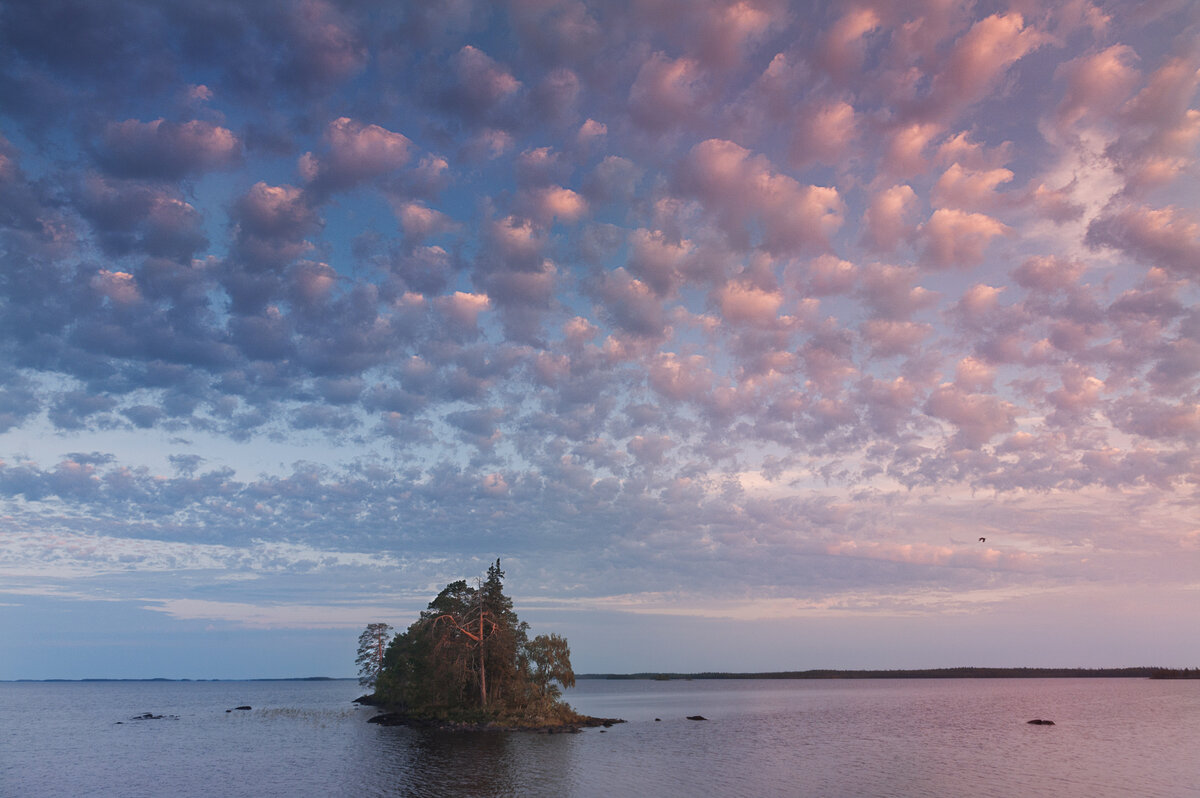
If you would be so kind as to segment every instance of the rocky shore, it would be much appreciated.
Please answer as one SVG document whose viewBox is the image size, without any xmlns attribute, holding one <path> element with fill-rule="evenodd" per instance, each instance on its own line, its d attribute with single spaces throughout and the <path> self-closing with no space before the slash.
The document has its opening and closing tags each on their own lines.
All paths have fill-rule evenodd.
<svg viewBox="0 0 1200 798">
<path fill-rule="evenodd" d="M 381 704 L 370 694 L 356 699 L 353 703 L 380 708 L 382 712 L 370 718 L 367 722 L 387 726 L 403 726 L 450 731 L 484 731 L 488 732 L 507 731 L 547 734 L 580 733 L 584 728 L 609 727 L 626 721 L 616 718 L 601 718 L 576 714 L 569 722 L 539 723 L 507 722 L 503 719 L 483 720 L 412 716 L 399 709 Z"/>
</svg>

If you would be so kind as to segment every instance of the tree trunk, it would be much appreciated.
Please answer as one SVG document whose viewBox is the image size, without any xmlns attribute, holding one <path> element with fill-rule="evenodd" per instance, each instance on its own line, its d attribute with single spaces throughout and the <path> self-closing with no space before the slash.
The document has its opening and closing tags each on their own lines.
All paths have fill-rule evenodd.
<svg viewBox="0 0 1200 798">
<path fill-rule="evenodd" d="M 479 626 L 480 675 L 481 695 L 481 706 L 486 708 L 487 702 L 486 671 L 484 640 L 484 614 L 481 607 Z"/>
</svg>

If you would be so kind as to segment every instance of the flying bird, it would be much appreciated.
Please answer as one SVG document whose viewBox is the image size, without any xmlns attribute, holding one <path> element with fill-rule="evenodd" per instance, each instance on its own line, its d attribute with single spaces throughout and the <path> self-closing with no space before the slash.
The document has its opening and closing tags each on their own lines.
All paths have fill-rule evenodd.
<svg viewBox="0 0 1200 798">
<path fill-rule="evenodd" d="M 979 542 L 986 542 L 986 538 L 984 537 L 980 537 L 979 540 Z"/>
</svg>

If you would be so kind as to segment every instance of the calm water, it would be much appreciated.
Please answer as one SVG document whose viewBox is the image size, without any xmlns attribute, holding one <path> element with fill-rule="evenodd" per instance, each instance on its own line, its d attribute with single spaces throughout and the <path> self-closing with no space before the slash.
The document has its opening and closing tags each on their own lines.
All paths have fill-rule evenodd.
<svg viewBox="0 0 1200 798">
<path fill-rule="evenodd" d="M 990 796 L 1200 796 L 1200 683 L 1120 679 L 976 680 L 581 682 L 567 697 L 583 713 L 627 718 L 627 724 L 570 735 L 443 733 L 366 724 L 373 710 L 348 703 L 361 692 L 354 682 L 94 683 L 0 683 L 0 796 L 340 796 Z M 1055 726 L 1028 726 L 1026 719 L 1053 718 Z M 143 712 L 167 716 L 157 720 L 130 720 Z M 707 722 L 686 721 L 689 714 L 706 715 Z M 246 703 L 252 711 L 225 712 Z"/>
</svg>

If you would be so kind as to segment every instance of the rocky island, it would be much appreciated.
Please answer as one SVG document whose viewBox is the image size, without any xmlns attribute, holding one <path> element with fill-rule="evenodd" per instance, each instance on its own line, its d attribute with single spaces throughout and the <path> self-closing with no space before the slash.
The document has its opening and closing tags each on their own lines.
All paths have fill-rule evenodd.
<svg viewBox="0 0 1200 798">
<path fill-rule="evenodd" d="M 561 688 L 575 685 L 567 640 L 555 633 L 528 638 L 528 625 L 517 617 L 511 599 L 503 593 L 503 573 L 498 559 L 474 587 L 462 579 L 446 586 L 405 632 L 391 636 L 391 629 L 383 624 L 370 624 L 359 639 L 360 682 L 375 689 L 357 701 L 384 710 L 370 721 L 387 725 L 407 725 L 465 730 L 509 730 L 566 732 L 623 722 L 617 719 L 587 717 L 576 712 L 561 698 Z"/>
</svg>

